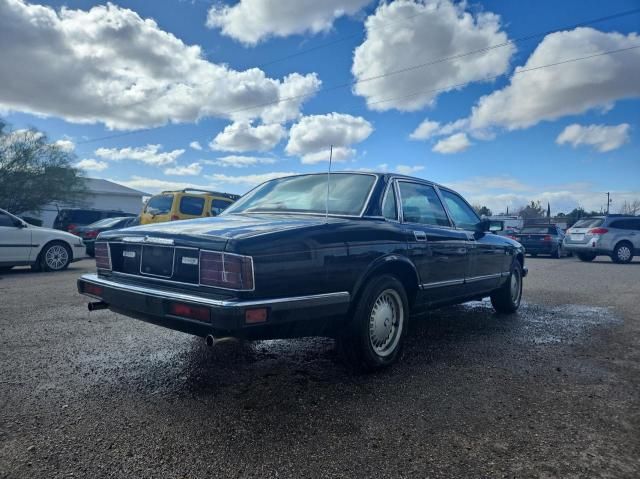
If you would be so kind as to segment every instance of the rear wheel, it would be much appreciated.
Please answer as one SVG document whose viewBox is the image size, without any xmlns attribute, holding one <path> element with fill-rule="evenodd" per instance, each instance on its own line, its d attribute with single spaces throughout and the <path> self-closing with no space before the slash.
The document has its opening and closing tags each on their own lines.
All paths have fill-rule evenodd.
<svg viewBox="0 0 640 479">
<path fill-rule="evenodd" d="M 408 318 L 408 300 L 403 284 L 395 277 L 388 274 L 372 278 L 364 289 L 356 307 L 352 320 L 344 334 L 339 339 L 339 346 L 347 361 L 358 370 L 368 372 L 374 371 L 389 366 L 399 359 Z"/>
<path fill-rule="evenodd" d="M 621 264 L 625 264 L 631 262 L 633 258 L 633 246 L 629 243 L 625 241 L 618 243 L 614 249 L 612 256 L 612 260 L 617 263 Z"/>
<path fill-rule="evenodd" d="M 500 288 L 491 294 L 491 301 L 493 306 L 497 313 L 508 314 L 516 312 L 520 305 L 522 294 L 523 283 L 522 278 L 522 266 L 518 260 L 513 262 L 509 278 Z"/>
<path fill-rule="evenodd" d="M 577 253 L 578 258 L 582 261 L 586 262 L 590 262 L 594 260 L 596 256 L 594 255 L 596 254 L 584 253 Z"/>
</svg>

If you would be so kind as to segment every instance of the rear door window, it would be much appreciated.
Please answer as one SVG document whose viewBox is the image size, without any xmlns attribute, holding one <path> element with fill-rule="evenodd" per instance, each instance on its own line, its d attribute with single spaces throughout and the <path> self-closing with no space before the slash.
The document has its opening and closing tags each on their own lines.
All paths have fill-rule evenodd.
<svg viewBox="0 0 640 479">
<path fill-rule="evenodd" d="M 448 218 L 445 212 L 444 208 L 433 187 L 428 185 L 403 181 L 399 182 L 400 194 L 403 216 L 404 221 L 410 223 L 424 224 L 442 226 L 450 226 Z"/>
<path fill-rule="evenodd" d="M 173 202 L 173 195 L 159 195 L 153 197 L 149 199 L 145 208 L 145 213 L 148 213 L 152 215 L 168 214 L 171 210 Z"/>
<path fill-rule="evenodd" d="M 180 204 L 179 209 L 181 214 L 190 215 L 201 216 L 203 212 L 205 200 L 203 197 L 187 196 L 183 196 L 180 200 Z"/>
<path fill-rule="evenodd" d="M 211 214 L 212 216 L 216 216 L 223 212 L 229 205 L 230 207 L 231 202 L 223 200 L 217 199 L 212 199 L 211 206 Z"/>
</svg>

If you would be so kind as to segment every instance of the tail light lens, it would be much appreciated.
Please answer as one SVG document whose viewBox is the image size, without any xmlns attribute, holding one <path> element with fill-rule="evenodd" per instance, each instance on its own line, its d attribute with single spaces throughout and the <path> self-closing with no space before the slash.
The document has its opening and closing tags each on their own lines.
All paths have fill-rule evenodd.
<svg viewBox="0 0 640 479">
<path fill-rule="evenodd" d="M 209 286 L 238 290 L 254 290 L 254 278 L 253 261 L 251 257 L 227 253 L 208 251 L 200 251 L 200 285 Z"/>
<path fill-rule="evenodd" d="M 73 224 L 69 224 L 67 227 L 67 231 L 73 233 L 73 232 L 75 229 L 77 225 Z"/>
<path fill-rule="evenodd" d="M 546 235 L 543 237 L 543 241 L 552 241 L 552 236 L 550 235 Z"/>
<path fill-rule="evenodd" d="M 95 258 L 96 262 L 96 268 L 101 269 L 111 270 L 111 264 L 110 251 L 107 242 L 97 242 L 94 247 Z"/>
<path fill-rule="evenodd" d="M 94 230 L 92 230 L 85 232 L 84 237 L 84 238 L 89 239 L 96 238 L 98 235 L 98 231 Z"/>
<path fill-rule="evenodd" d="M 588 231 L 590 233 L 594 235 L 600 235 L 604 234 L 608 232 L 608 229 L 604 228 L 594 228 Z"/>
</svg>

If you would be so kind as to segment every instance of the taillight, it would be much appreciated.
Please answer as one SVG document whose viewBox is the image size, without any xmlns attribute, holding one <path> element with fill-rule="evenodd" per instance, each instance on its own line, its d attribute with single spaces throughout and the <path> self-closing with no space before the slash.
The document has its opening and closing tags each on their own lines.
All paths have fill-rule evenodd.
<svg viewBox="0 0 640 479">
<path fill-rule="evenodd" d="M 607 233 L 608 233 L 608 229 L 604 228 L 594 228 L 590 230 L 589 229 L 589 233 L 595 235 L 601 235 Z"/>
<path fill-rule="evenodd" d="M 69 224 L 67 227 L 67 231 L 69 232 L 73 232 L 75 229 L 77 225 L 73 224 Z"/>
<path fill-rule="evenodd" d="M 543 241 L 552 241 L 552 236 L 550 235 L 546 235 L 543 237 Z"/>
<path fill-rule="evenodd" d="M 99 269 L 111 270 L 110 249 L 109 251 L 108 243 L 104 242 L 97 242 L 94 247 L 94 251 L 96 263 L 96 267 Z"/>
<path fill-rule="evenodd" d="M 98 236 L 99 232 L 96 230 L 91 230 L 84 233 L 84 238 L 89 239 L 95 238 Z"/>
<path fill-rule="evenodd" d="M 200 285 L 219 287 L 237 290 L 254 290 L 253 265 L 253 261 L 251 257 L 234 254 L 209 251 L 200 251 Z"/>
</svg>

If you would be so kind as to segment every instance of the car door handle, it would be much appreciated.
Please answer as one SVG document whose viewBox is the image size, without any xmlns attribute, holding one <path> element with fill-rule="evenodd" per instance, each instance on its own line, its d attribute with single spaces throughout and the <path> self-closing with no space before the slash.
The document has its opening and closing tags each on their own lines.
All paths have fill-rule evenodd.
<svg viewBox="0 0 640 479">
<path fill-rule="evenodd" d="M 423 231 L 413 231 L 416 241 L 425 242 L 426 242 L 427 238 L 426 237 L 426 233 Z"/>
</svg>

